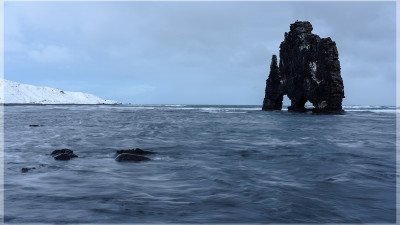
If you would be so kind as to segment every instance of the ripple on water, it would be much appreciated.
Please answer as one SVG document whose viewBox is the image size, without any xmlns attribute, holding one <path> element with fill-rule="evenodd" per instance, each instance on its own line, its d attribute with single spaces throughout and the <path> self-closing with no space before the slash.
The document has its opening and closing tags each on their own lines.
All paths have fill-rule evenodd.
<svg viewBox="0 0 400 225">
<path fill-rule="evenodd" d="M 5 222 L 14 223 L 137 223 L 371 223 L 395 223 L 396 211 L 395 114 L 376 107 L 350 108 L 351 112 L 338 116 L 295 114 L 287 112 L 261 112 L 259 106 L 122 105 L 118 106 L 25 106 L 5 107 Z M 153 161 L 134 163 L 120 163 L 115 161 L 115 151 L 119 149 L 130 149 L 137 147 L 159 153 L 149 156 Z M 65 162 L 56 161 L 49 155 L 52 150 L 66 147 L 73 149 L 79 157 Z M 28 125 L 38 122 L 46 125 L 38 129 L 29 129 Z M 20 172 L 22 167 L 37 167 L 25 173 Z"/>
</svg>

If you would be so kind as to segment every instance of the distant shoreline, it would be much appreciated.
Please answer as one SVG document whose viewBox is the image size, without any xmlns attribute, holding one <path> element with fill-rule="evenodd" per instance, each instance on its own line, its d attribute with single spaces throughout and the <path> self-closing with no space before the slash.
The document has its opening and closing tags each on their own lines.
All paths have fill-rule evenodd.
<svg viewBox="0 0 400 225">
<path fill-rule="evenodd" d="M 200 106 L 214 106 L 219 107 L 223 106 L 224 107 L 237 106 L 246 107 L 244 106 L 258 107 L 262 107 L 262 105 L 246 105 L 238 104 L 240 105 L 224 104 L 150 104 L 152 103 L 146 104 L 140 104 L 118 103 L 108 103 L 94 104 L 62 103 L 51 104 L 31 103 L 0 103 L 0 105 L 7 106 L 92 106 L 105 105 L 109 106 L 116 105 L 120 105 L 141 106 L 158 106 L 179 107 Z M 343 105 L 343 107 L 365 107 L 369 108 L 374 107 L 393 107 L 397 108 L 397 106 L 395 105 Z M 291 105 L 282 105 L 285 109 Z M 312 107 L 312 105 L 305 105 L 307 109 L 308 108 Z"/>
<path fill-rule="evenodd" d="M 262 105 L 239 105 L 225 104 L 227 105 L 221 104 L 129 104 L 123 103 L 97 104 L 83 104 L 63 103 L 51 104 L 31 103 L 0 103 L 0 105 L 7 106 L 87 106 L 108 105 L 120 105 L 141 106 L 165 106 L 172 107 L 193 106 L 222 106 L 227 107 L 232 106 L 232 107 L 236 106 L 240 106 L 244 107 L 247 106 L 258 107 L 262 107 Z M 286 107 L 288 106 L 283 106 Z"/>
<path fill-rule="evenodd" d="M 31 103 L 3 103 L 0 105 L 7 106 L 50 106 L 54 105 L 59 106 L 72 106 L 70 105 L 77 106 L 87 106 L 104 105 L 122 105 L 122 103 L 112 103 L 108 104 L 104 103 L 98 104 L 74 104 L 70 103 L 60 104 L 49 104 Z"/>
</svg>

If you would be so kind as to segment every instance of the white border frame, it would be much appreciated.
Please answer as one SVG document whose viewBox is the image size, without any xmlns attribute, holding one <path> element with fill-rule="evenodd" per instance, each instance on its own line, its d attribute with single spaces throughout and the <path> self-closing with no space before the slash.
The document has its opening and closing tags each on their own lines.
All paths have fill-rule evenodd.
<svg viewBox="0 0 400 225">
<path fill-rule="evenodd" d="M 351 2 L 396 2 L 396 224 L 400 221 L 400 182 L 398 178 L 400 175 L 400 167 L 398 163 L 400 160 L 400 136 L 399 132 L 400 128 L 400 29 L 398 29 L 400 26 L 400 0 L 351 0 Z M 112 0 L 0 0 L 0 75 L 0 79 L 4 79 L 4 2 L 55 2 L 60 1 L 79 2 L 83 1 L 88 2 L 112 2 Z M 4 206 L 4 157 L 4 104 L 0 104 L 0 109 L 0 224 L 4 224 L 5 209 Z M 195 2 L 201 1 L 208 2 L 214 2 L 215 0 L 117 0 L 121 2 L 137 1 L 138 2 L 145 1 L 176 2 L 183 1 L 188 2 L 192 1 Z M 325 0 L 281 0 L 279 1 L 302 2 L 346 2 L 350 0 L 337 0 L 333 1 Z M 4 82 L 0 86 L 0 95 L 4 98 Z M 247 0 L 216 0 L 222 2 L 236 2 L 245 1 Z M 248 2 L 256 2 L 269 1 L 274 2 L 280 0 L 251 0 Z M 37 223 L 23 223 L 25 224 L 40 225 Z M 325 223 L 325 225 L 336 225 L 333 223 Z M 271 223 L 274 224 L 287 225 L 283 223 Z M 87 223 L 82 223 L 82 225 L 91 225 Z M 341 223 L 337 225 L 351 225 Z M 125 222 L 120 225 L 127 225 Z M 296 223 L 286 224 L 289 225 L 293 225 Z M 376 225 L 372 223 L 365 223 L 367 224 Z M 218 223 L 218 225 L 224 225 L 219 223 Z M 211 222 L 206 224 L 212 224 Z M 245 223 L 246 225 L 251 223 Z M 234 225 L 240 225 L 239 223 Z M 103 225 L 108 225 L 104 223 Z"/>
</svg>

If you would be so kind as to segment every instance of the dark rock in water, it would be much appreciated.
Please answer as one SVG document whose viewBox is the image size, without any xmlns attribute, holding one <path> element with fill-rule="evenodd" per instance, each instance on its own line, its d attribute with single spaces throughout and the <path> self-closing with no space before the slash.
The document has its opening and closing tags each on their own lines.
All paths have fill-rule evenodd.
<svg viewBox="0 0 400 225">
<path fill-rule="evenodd" d="M 72 158 L 78 157 L 76 154 L 70 154 L 68 155 Z"/>
<path fill-rule="evenodd" d="M 53 156 L 60 154 L 66 153 L 67 154 L 73 154 L 73 150 L 67 149 L 62 149 L 58 150 L 54 150 L 51 154 Z"/>
<path fill-rule="evenodd" d="M 27 167 L 29 168 L 22 168 L 21 171 L 23 173 L 25 173 L 29 171 L 30 170 L 37 169 L 34 167 L 29 167 L 31 168 Z"/>
<path fill-rule="evenodd" d="M 61 149 L 59 150 L 55 150 L 50 154 L 55 158 L 53 159 L 60 160 L 70 160 L 72 158 L 78 157 L 77 155 L 73 153 L 73 150 L 67 149 Z"/>
<path fill-rule="evenodd" d="M 115 159 L 115 160 L 120 162 L 123 161 L 131 161 L 135 162 L 144 161 L 149 161 L 150 159 L 144 156 L 143 156 L 132 154 L 122 153 L 124 154 L 119 154 Z"/>
<path fill-rule="evenodd" d="M 29 127 L 40 127 L 44 125 L 37 125 L 33 124 L 35 125 L 29 125 Z"/>
<path fill-rule="evenodd" d="M 143 155 L 152 154 L 156 154 L 156 152 L 148 151 L 143 150 L 139 148 L 135 148 L 137 149 L 120 150 L 117 150 L 116 153 L 119 154 L 127 153 L 130 154 Z"/>
<path fill-rule="evenodd" d="M 151 160 L 148 158 L 140 155 L 156 154 L 156 152 L 148 151 L 143 150 L 139 148 L 135 148 L 137 149 L 119 150 L 117 150 L 116 153 L 119 154 L 116 158 L 115 160 L 118 161 L 132 161 L 137 162 L 142 161 L 146 161 Z"/>
<path fill-rule="evenodd" d="M 335 42 L 329 38 L 321 38 L 317 35 L 311 33 L 313 28 L 310 22 L 303 22 L 297 21 L 290 25 L 290 33 L 285 33 L 285 38 L 280 47 L 280 51 L 279 68 L 277 65 L 277 60 L 275 55 L 272 57 L 271 68 L 266 87 L 263 105 L 263 110 L 281 110 L 283 95 L 286 94 L 291 101 L 291 106 L 287 109 L 295 111 L 306 111 L 304 106 L 307 101 L 311 102 L 314 107 L 313 112 L 322 113 L 342 113 L 342 100 L 345 96 L 343 82 L 340 71 L 340 63 L 338 57 L 338 53 Z"/>
<path fill-rule="evenodd" d="M 59 160 L 69 160 L 73 157 L 70 156 L 70 154 L 64 153 L 60 154 L 59 154 L 55 156 L 54 155 L 54 159 Z"/>
</svg>

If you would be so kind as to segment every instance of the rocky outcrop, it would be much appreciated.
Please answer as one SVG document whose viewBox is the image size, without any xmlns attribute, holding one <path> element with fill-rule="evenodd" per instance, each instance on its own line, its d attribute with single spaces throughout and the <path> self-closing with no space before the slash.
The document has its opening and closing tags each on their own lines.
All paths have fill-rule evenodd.
<svg viewBox="0 0 400 225">
<path fill-rule="evenodd" d="M 125 161 L 131 161 L 136 162 L 145 161 L 149 161 L 150 159 L 144 156 L 137 155 L 133 154 L 124 153 L 120 154 L 115 158 L 115 160 L 120 162 Z"/>
<path fill-rule="evenodd" d="M 155 152 L 143 150 L 139 148 L 135 148 L 137 149 L 118 150 L 115 153 L 119 155 L 115 158 L 115 160 L 120 162 L 125 161 L 131 161 L 135 162 L 146 161 L 152 160 L 149 158 L 142 155 L 158 154 Z"/>
<path fill-rule="evenodd" d="M 78 157 L 77 155 L 73 153 L 73 150 L 67 149 L 62 149 L 58 150 L 54 150 L 51 154 L 54 158 L 56 160 L 70 160 L 72 158 Z"/>
<path fill-rule="evenodd" d="M 283 82 L 279 72 L 279 68 L 277 64 L 277 59 L 276 55 L 273 55 L 272 58 L 270 68 L 270 73 L 268 78 L 266 82 L 265 96 L 263 104 L 263 110 L 279 110 L 282 108 L 283 94 Z"/>
<path fill-rule="evenodd" d="M 36 169 L 35 167 L 29 167 L 25 168 L 22 168 L 21 171 L 23 173 L 25 173 L 31 170 Z"/>
<path fill-rule="evenodd" d="M 285 38 L 280 47 L 279 68 L 277 65 L 277 60 L 274 54 L 272 58 L 269 76 L 266 83 L 265 97 L 262 110 L 281 110 L 283 95 L 287 95 L 291 102 L 291 106 L 287 109 L 295 111 L 306 111 L 304 105 L 308 101 L 314 105 L 313 112 L 328 113 L 338 113 L 342 112 L 342 100 L 344 97 L 344 87 L 340 72 L 340 63 L 338 57 L 338 53 L 335 42 L 329 38 L 321 38 L 317 35 L 311 33 L 313 28 L 310 22 L 303 22 L 297 21 L 290 25 L 290 32 L 285 34 Z"/>
<path fill-rule="evenodd" d="M 135 148 L 137 149 L 120 150 L 117 150 L 116 153 L 119 154 L 127 153 L 128 154 L 144 155 L 151 154 L 156 154 L 156 152 L 149 151 L 143 150 L 139 148 Z"/>
</svg>

